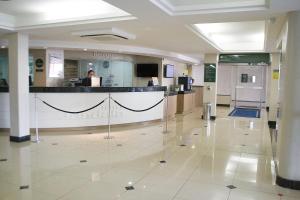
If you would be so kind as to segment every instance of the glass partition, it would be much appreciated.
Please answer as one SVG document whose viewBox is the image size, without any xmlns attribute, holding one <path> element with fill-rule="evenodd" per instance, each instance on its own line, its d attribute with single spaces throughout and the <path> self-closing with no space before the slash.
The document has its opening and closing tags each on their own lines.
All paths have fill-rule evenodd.
<svg viewBox="0 0 300 200">
<path fill-rule="evenodd" d="M 9 65 L 8 61 L 8 57 L 7 53 L 0 53 L 0 86 L 7 86 L 8 82 Z M 31 56 L 29 56 L 29 76 L 31 76 L 31 80 L 33 83 L 34 79 L 34 58 Z"/>
<path fill-rule="evenodd" d="M 1 55 L 0 56 L 0 80 L 1 80 L 0 84 L 1 84 L 0 86 L 5 86 L 5 81 L 8 82 L 8 60 L 7 56 Z"/>
<path fill-rule="evenodd" d="M 79 65 L 79 78 L 83 78 L 87 76 L 87 72 L 91 69 L 95 71 L 96 76 L 102 77 L 102 86 L 109 87 L 128 87 L 132 86 L 133 70 L 133 63 L 128 61 L 114 60 L 113 61 L 107 60 L 80 60 Z"/>
</svg>

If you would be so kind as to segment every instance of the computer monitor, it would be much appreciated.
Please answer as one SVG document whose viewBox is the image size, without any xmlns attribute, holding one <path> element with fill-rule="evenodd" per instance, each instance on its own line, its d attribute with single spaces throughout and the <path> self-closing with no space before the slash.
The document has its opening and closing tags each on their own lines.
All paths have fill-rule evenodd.
<svg viewBox="0 0 300 200">
<path fill-rule="evenodd" d="M 101 85 L 101 81 L 102 83 L 101 78 L 102 77 L 92 77 L 91 80 L 91 87 L 100 87 Z"/>
</svg>

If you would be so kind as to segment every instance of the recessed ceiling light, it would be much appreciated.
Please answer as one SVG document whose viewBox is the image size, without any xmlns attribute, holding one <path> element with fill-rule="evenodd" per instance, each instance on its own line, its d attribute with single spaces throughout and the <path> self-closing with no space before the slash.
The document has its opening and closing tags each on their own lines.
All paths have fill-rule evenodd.
<svg viewBox="0 0 300 200">
<path fill-rule="evenodd" d="M 87 51 L 86 47 L 84 50 L 83 48 L 83 51 Z"/>
<path fill-rule="evenodd" d="M 269 3 L 267 2 L 270 0 L 149 0 L 154 4 L 168 14 L 172 16 L 179 15 L 188 15 L 201 14 L 214 13 L 235 12 L 241 12 L 259 10 L 266 10 Z"/>
<path fill-rule="evenodd" d="M 87 0 L 89 1 L 83 0 L 52 0 L 50 1 L 39 1 L 35 5 L 31 5 L 31 12 L 38 13 L 42 13 L 43 18 L 46 20 L 56 20 L 75 19 L 85 17 L 93 17 L 97 16 L 99 18 L 115 17 L 130 16 L 130 14 L 106 2 L 102 0 Z"/>
<path fill-rule="evenodd" d="M 3 45 L 1 47 L 2 49 L 7 47 Z"/>
<path fill-rule="evenodd" d="M 233 22 L 217 23 L 213 23 L 195 24 L 194 26 L 200 35 L 207 40 L 214 46 L 215 46 L 224 52 L 243 51 L 263 51 L 265 42 L 265 21 L 246 21 L 244 22 Z"/>
</svg>

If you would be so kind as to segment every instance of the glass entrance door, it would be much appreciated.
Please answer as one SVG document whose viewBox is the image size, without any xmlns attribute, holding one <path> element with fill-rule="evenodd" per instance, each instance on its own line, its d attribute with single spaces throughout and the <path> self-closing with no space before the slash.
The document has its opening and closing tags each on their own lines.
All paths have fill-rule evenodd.
<svg viewBox="0 0 300 200">
<path fill-rule="evenodd" d="M 265 101 L 265 83 L 266 67 L 264 66 L 260 66 L 238 65 L 240 66 L 236 66 L 236 73 L 235 96 L 235 107 L 252 107 L 261 109 Z"/>
</svg>

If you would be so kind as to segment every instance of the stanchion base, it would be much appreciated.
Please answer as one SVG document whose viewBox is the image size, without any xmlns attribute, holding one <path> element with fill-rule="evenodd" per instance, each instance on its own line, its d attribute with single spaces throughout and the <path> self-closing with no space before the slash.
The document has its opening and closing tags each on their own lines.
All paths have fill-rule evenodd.
<svg viewBox="0 0 300 200">
<path fill-rule="evenodd" d="M 31 142 L 35 143 L 39 143 L 43 140 L 39 139 L 37 140 L 32 140 Z"/>
<path fill-rule="evenodd" d="M 115 137 L 111 136 L 105 136 L 104 139 L 113 139 Z"/>
</svg>

